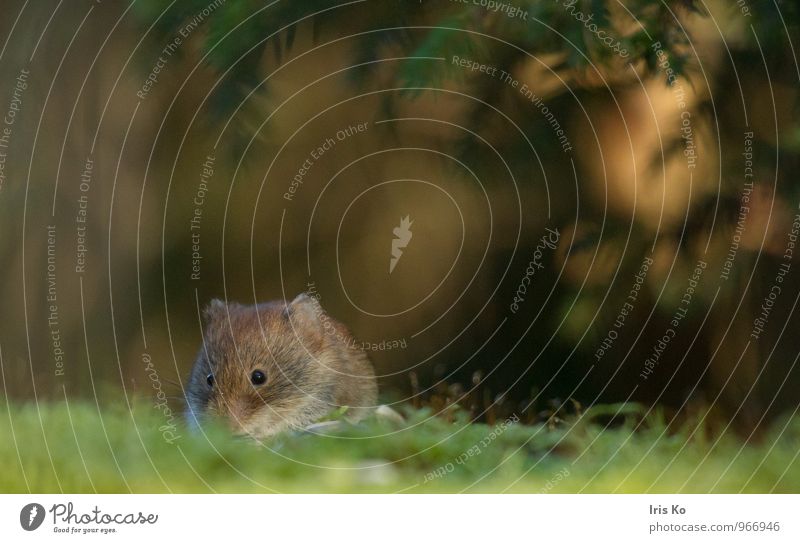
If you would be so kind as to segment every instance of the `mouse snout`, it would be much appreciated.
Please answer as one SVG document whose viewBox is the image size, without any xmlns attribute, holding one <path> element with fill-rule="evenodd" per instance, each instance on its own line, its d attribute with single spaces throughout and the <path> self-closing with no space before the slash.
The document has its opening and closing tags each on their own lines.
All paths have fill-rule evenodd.
<svg viewBox="0 0 800 543">
<path fill-rule="evenodd" d="M 246 426 L 250 416 L 250 410 L 244 402 L 237 400 L 232 400 L 225 403 L 220 410 L 223 419 L 226 424 L 234 434 L 247 434 Z"/>
</svg>

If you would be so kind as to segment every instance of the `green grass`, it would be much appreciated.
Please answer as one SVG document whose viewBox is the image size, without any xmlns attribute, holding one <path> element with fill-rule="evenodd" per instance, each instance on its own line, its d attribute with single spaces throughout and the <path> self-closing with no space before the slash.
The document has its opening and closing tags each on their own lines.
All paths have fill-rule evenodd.
<svg viewBox="0 0 800 543">
<path fill-rule="evenodd" d="M 743 444 L 742 439 L 731 434 L 709 437 L 708 429 L 688 422 L 681 430 L 666 432 L 663 417 L 652 415 L 634 432 L 634 421 L 640 420 L 637 406 L 623 406 L 629 422 L 607 429 L 592 420 L 600 411 L 613 412 L 619 406 L 602 406 L 555 428 L 514 424 L 501 429 L 479 424 L 469 424 L 456 414 L 456 423 L 429 416 L 426 411 L 411 412 L 405 425 L 377 419 L 354 426 L 345 426 L 331 436 L 288 435 L 263 444 L 232 437 L 218 426 L 193 434 L 180 425 L 177 430 L 180 437 L 171 444 L 162 437 L 163 415 L 145 399 L 137 399 L 132 410 L 123 405 L 103 405 L 100 411 L 94 402 L 10 404 L 0 397 L 0 463 L 0 491 L 9 492 L 392 492 L 406 490 L 413 492 L 537 492 L 548 490 L 555 492 L 800 492 L 800 418 L 779 420 L 754 443 Z"/>
</svg>

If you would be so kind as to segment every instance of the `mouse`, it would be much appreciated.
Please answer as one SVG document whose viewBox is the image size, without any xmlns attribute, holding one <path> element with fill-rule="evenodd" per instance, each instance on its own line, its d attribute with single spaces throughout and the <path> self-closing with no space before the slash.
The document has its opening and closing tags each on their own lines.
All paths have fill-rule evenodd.
<svg viewBox="0 0 800 543">
<path fill-rule="evenodd" d="M 210 418 L 221 419 L 235 434 L 263 438 L 294 429 L 301 429 L 343 407 L 346 422 L 355 423 L 367 416 L 376 406 L 378 392 L 373 365 L 345 325 L 329 316 L 315 297 L 303 292 L 290 302 L 280 300 L 253 305 L 213 300 L 204 311 L 205 326 L 202 345 L 191 369 L 185 391 L 187 423 L 195 428 Z"/>
</svg>

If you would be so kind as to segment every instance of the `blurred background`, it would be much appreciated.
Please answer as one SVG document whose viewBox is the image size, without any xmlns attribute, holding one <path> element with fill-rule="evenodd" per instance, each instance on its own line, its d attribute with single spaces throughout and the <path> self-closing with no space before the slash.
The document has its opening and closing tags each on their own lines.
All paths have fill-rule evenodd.
<svg viewBox="0 0 800 543">
<path fill-rule="evenodd" d="M 201 310 L 213 297 L 251 304 L 310 291 L 371 350 L 385 401 L 405 401 L 446 389 L 454 398 L 478 385 L 486 399 L 513 405 L 639 401 L 680 411 L 702 405 L 748 429 L 798 406 L 800 255 L 795 253 L 800 220 L 797 38 L 800 15 L 795 1 L 441 1 L 264 2 L 209 0 L 111 2 L 3 1 L 0 22 L 0 269 L 2 377 L 6 396 L 22 399 L 153 393 L 146 367 L 150 360 L 176 399 L 202 340 Z"/>
</svg>

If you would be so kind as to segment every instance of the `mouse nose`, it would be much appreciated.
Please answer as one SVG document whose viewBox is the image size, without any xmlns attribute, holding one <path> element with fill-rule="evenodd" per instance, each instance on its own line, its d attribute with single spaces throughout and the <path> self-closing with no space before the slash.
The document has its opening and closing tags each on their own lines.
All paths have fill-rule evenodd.
<svg viewBox="0 0 800 543">
<path fill-rule="evenodd" d="M 246 434 L 245 425 L 247 418 L 247 410 L 242 402 L 232 402 L 226 407 L 227 414 L 226 421 L 231 431 L 236 434 Z"/>
</svg>

